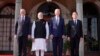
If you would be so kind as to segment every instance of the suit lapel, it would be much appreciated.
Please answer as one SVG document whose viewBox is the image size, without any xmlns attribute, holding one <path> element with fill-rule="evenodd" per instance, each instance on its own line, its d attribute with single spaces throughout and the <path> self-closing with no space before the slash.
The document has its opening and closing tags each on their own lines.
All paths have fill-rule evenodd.
<svg viewBox="0 0 100 56">
<path fill-rule="evenodd" d="M 71 27 L 74 29 L 76 29 L 77 25 L 73 22 L 75 21 L 73 19 L 72 22 Z"/>
<path fill-rule="evenodd" d="M 75 25 L 74 20 L 72 20 L 72 25 Z"/>
<path fill-rule="evenodd" d="M 59 17 L 59 24 L 57 25 L 60 25 L 61 21 L 61 17 Z"/>
<path fill-rule="evenodd" d="M 60 16 L 59 21 L 58 28 L 60 26 L 62 18 Z"/>
<path fill-rule="evenodd" d="M 72 21 L 73 25 L 75 25 L 77 27 L 79 23 L 79 21 L 78 19 L 76 24 L 73 19 Z"/>
<path fill-rule="evenodd" d="M 27 16 L 25 16 L 23 24 L 25 24 L 27 20 L 26 17 Z"/>
<path fill-rule="evenodd" d="M 79 20 L 77 20 L 77 24 L 74 23 L 74 20 L 73 22 L 74 27 L 75 25 L 76 31 L 78 29 L 79 25 Z"/>
<path fill-rule="evenodd" d="M 26 20 L 26 15 L 24 21 L 25 23 Z"/>
<path fill-rule="evenodd" d="M 79 20 L 77 20 L 77 22 L 76 26 L 78 27 L 79 23 Z"/>
</svg>

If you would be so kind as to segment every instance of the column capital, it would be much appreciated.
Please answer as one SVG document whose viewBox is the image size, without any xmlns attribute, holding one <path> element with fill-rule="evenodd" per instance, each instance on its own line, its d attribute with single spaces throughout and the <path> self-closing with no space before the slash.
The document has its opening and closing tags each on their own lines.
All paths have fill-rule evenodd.
<svg viewBox="0 0 100 56">
<path fill-rule="evenodd" d="M 16 3 L 22 3 L 22 0 L 16 0 Z"/>
<path fill-rule="evenodd" d="M 83 3 L 83 0 L 76 0 L 76 3 Z"/>
</svg>

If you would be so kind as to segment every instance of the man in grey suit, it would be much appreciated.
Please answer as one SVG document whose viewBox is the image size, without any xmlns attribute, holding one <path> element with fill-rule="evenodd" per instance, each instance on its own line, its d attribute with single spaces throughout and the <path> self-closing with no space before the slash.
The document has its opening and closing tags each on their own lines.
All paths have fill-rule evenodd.
<svg viewBox="0 0 100 56">
<path fill-rule="evenodd" d="M 22 56 L 22 54 L 23 52 L 23 56 L 25 56 L 28 54 L 26 54 L 27 50 L 26 46 L 27 46 L 28 37 L 30 37 L 31 31 L 31 23 L 30 18 L 26 16 L 26 12 L 25 9 L 20 9 L 20 15 L 16 22 L 15 29 L 15 36 L 13 37 L 18 37 L 18 46 L 19 50 L 18 48 L 19 52 L 18 50 L 19 56 Z"/>
</svg>

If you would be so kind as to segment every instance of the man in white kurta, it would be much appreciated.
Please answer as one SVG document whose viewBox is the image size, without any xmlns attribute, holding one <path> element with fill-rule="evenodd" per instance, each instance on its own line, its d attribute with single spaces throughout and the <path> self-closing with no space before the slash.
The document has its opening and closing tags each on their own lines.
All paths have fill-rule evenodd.
<svg viewBox="0 0 100 56">
<path fill-rule="evenodd" d="M 46 22 L 43 18 L 43 14 L 44 13 L 40 12 L 38 14 L 38 20 L 33 22 L 32 29 L 32 40 L 33 38 L 32 47 L 32 51 L 35 51 L 36 55 L 37 56 L 39 56 L 39 50 L 41 52 L 41 56 L 44 56 L 44 52 L 47 51 L 46 41 L 47 41 L 49 34 L 49 29 L 48 22 Z"/>
</svg>

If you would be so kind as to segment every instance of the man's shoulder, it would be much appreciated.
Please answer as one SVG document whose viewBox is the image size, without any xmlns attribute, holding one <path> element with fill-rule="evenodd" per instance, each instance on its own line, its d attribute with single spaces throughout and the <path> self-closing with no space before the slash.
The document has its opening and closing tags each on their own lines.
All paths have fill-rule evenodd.
<svg viewBox="0 0 100 56">
<path fill-rule="evenodd" d="M 53 21 L 55 17 L 54 16 L 50 18 L 49 22 Z"/>
<path fill-rule="evenodd" d="M 82 21 L 78 19 L 77 21 L 82 22 Z"/>
<path fill-rule="evenodd" d="M 26 16 L 24 17 L 30 19 L 30 17 L 28 16 Z"/>
<path fill-rule="evenodd" d="M 27 21 L 31 21 L 30 17 L 29 16 L 25 16 L 25 18 Z"/>
<path fill-rule="evenodd" d="M 56 17 L 54 16 L 52 17 L 50 18 L 53 19 Z"/>
<path fill-rule="evenodd" d="M 60 17 L 61 19 L 65 19 L 61 16 Z"/>
<path fill-rule="evenodd" d="M 73 22 L 73 20 L 69 20 L 69 22 Z"/>
</svg>

